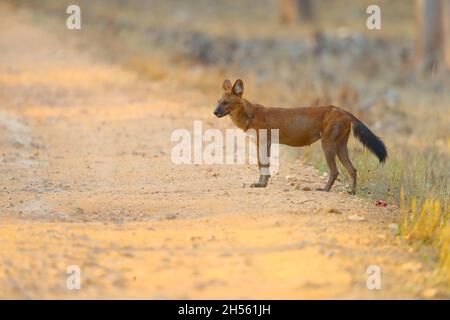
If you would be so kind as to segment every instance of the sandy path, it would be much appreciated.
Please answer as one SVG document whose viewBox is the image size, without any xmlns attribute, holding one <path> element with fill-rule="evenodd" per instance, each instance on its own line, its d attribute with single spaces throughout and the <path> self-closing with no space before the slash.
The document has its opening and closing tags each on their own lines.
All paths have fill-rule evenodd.
<svg viewBox="0 0 450 320">
<path fill-rule="evenodd" d="M 396 212 L 347 195 L 341 183 L 330 193 L 296 190 L 295 186 L 315 188 L 325 182 L 314 169 L 297 162 L 282 162 L 281 173 L 273 178 L 269 187 L 262 190 L 242 187 L 258 178 L 255 166 L 175 166 L 170 159 L 171 148 L 170 133 L 178 127 L 192 130 L 193 120 L 203 120 L 206 128 L 232 126 L 230 121 L 220 121 L 211 117 L 211 102 L 200 92 L 190 92 L 161 83 L 147 83 L 117 66 L 102 64 L 32 24 L 25 13 L 16 13 L 2 3 L 0 13 L 0 146 L 1 150 L 0 229 L 0 298 L 404 298 L 418 297 L 430 272 L 410 249 L 393 236 L 388 225 L 395 221 Z M 368 290 L 366 286 L 368 265 L 379 265 L 382 272 L 382 290 Z M 81 270 L 81 290 L 68 290 L 66 286 L 68 265 L 78 265 Z M 288 174 L 297 176 L 293 186 L 285 178 Z M 354 214 L 363 217 L 364 221 L 349 220 Z"/>
</svg>

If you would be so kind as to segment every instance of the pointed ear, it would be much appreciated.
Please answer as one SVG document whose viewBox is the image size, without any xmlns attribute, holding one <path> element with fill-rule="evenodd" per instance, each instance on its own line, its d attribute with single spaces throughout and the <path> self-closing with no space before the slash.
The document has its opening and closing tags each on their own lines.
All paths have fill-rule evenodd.
<svg viewBox="0 0 450 320">
<path fill-rule="evenodd" d="M 232 93 L 241 97 L 243 93 L 244 89 L 243 81 L 240 79 L 238 79 L 233 86 L 232 91 Z"/>
<path fill-rule="evenodd" d="M 232 86 L 232 84 L 230 80 L 227 79 L 223 82 L 223 86 L 222 84 L 224 91 L 229 92 L 231 92 Z"/>
</svg>

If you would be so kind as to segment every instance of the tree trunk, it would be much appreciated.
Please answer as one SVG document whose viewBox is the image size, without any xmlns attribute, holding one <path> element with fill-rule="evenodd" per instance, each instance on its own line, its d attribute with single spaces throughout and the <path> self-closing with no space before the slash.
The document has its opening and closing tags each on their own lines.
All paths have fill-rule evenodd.
<svg viewBox="0 0 450 320">
<path fill-rule="evenodd" d="M 303 21 L 312 21 L 314 17 L 313 5 L 313 1 L 311 0 L 297 0 L 298 4 L 299 15 Z"/>
<path fill-rule="evenodd" d="M 442 11 L 442 4 L 440 0 L 416 0 L 416 28 L 417 32 L 416 39 L 416 59 L 417 65 L 422 71 L 429 72 L 435 69 L 442 62 L 443 54 L 443 34 Z"/>
</svg>

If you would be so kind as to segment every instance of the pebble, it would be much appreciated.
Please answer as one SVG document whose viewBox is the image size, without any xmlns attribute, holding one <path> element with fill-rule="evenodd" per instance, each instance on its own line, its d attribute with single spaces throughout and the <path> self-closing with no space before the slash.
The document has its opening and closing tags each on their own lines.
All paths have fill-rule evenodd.
<svg viewBox="0 0 450 320">
<path fill-rule="evenodd" d="M 290 181 L 296 181 L 297 179 L 295 175 L 288 175 L 285 177 L 286 181 L 292 182 Z"/>
<path fill-rule="evenodd" d="M 326 211 L 329 213 L 337 214 L 341 214 L 343 213 L 339 210 L 334 208 L 331 208 Z"/>
<path fill-rule="evenodd" d="M 366 219 L 366 218 L 361 216 L 355 215 L 350 215 L 352 216 L 348 216 L 347 219 L 347 220 L 352 221 L 365 221 Z"/>
<path fill-rule="evenodd" d="M 303 189 L 300 183 L 295 186 L 295 190 L 300 190 L 300 189 L 304 191 L 311 191 L 311 188 L 309 187 L 303 187 Z"/>
<path fill-rule="evenodd" d="M 397 233 L 399 230 L 399 225 L 395 223 L 392 223 L 388 225 L 389 231 L 390 229 L 393 233 Z"/>
<path fill-rule="evenodd" d="M 172 214 L 168 214 L 165 216 L 165 220 L 166 219 L 170 220 L 175 219 L 177 218 L 177 214 L 175 213 L 170 213 Z"/>
<path fill-rule="evenodd" d="M 332 257 L 336 254 L 332 251 L 327 251 L 326 253 L 325 251 L 325 256 L 328 257 Z"/>
</svg>

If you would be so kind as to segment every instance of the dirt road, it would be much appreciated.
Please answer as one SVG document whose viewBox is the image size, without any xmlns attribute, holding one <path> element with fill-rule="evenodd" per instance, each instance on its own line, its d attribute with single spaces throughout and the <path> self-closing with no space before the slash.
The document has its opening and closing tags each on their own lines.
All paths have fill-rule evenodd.
<svg viewBox="0 0 450 320">
<path fill-rule="evenodd" d="M 162 82 L 146 82 L 118 66 L 104 64 L 76 47 L 39 28 L 25 12 L 16 12 L 2 3 L 0 13 L 0 180 L 0 298 L 289 298 L 416 298 L 425 290 L 430 271 L 410 248 L 393 235 L 389 225 L 395 222 L 398 214 L 394 209 L 378 208 L 372 204 L 346 194 L 342 182 L 330 193 L 301 190 L 324 185 L 324 179 L 311 167 L 297 162 L 281 161 L 281 169 L 266 189 L 252 189 L 247 186 L 256 179 L 258 174 L 254 166 L 174 165 L 171 160 L 171 132 L 178 127 L 192 130 L 194 120 L 202 120 L 205 127 L 231 128 L 231 121 L 212 118 L 213 103 L 200 92 L 171 87 Z M 368 290 L 366 270 L 371 264 L 381 267 L 381 290 Z M 66 285 L 69 265 L 80 266 L 81 290 L 69 290 Z"/>
</svg>

